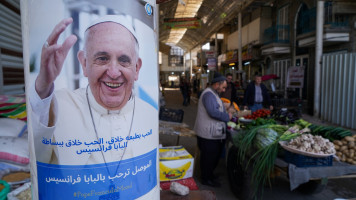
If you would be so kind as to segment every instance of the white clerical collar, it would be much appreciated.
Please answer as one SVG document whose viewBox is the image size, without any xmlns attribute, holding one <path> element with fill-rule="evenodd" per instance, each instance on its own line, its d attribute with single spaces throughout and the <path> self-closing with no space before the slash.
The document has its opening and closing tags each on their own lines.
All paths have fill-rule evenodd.
<svg viewBox="0 0 356 200">
<path fill-rule="evenodd" d="M 90 88 L 89 86 L 88 91 L 88 96 L 91 108 L 100 114 L 102 115 L 113 114 L 125 114 L 129 112 L 131 113 L 133 109 L 134 101 L 133 99 L 135 98 L 134 91 L 132 91 L 132 94 L 125 106 L 119 110 L 109 110 L 100 105 L 95 99 Z"/>
</svg>

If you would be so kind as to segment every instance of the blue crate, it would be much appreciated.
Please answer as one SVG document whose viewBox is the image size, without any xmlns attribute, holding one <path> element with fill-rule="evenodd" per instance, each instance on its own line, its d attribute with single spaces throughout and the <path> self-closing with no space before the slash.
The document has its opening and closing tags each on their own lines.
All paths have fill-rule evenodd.
<svg viewBox="0 0 356 200">
<path fill-rule="evenodd" d="M 284 155 L 284 159 L 286 162 L 291 163 L 297 166 L 298 167 L 315 167 L 328 166 L 332 166 L 333 160 L 333 156 L 324 157 L 320 158 L 306 156 L 294 153 L 286 150 Z"/>
</svg>

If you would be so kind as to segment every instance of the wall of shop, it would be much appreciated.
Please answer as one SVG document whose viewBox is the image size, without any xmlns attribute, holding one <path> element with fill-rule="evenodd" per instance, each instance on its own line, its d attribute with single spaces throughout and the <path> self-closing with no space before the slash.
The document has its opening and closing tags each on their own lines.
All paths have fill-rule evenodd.
<svg viewBox="0 0 356 200">
<path fill-rule="evenodd" d="M 272 19 L 271 17 L 272 13 L 272 9 L 269 7 L 263 7 L 265 8 L 261 8 L 255 9 L 252 13 L 246 14 L 244 13 L 242 20 L 242 46 L 244 46 L 252 43 L 253 45 L 260 44 L 262 41 L 262 37 L 264 33 L 264 30 L 269 27 L 272 26 Z M 227 36 L 227 50 L 233 50 L 238 49 L 238 40 L 239 30 L 236 30 Z"/>
<path fill-rule="evenodd" d="M 274 52 L 274 53 L 253 58 L 250 67 L 244 65 L 244 70 L 249 70 L 250 72 L 246 71 L 246 73 L 253 75 L 255 72 L 260 70 L 259 66 L 261 65 L 265 67 L 262 71 L 264 74 L 272 72 L 281 73 L 280 76 L 286 77 L 287 67 L 295 65 L 296 56 L 297 58 L 303 57 L 307 58 L 307 65 L 305 77 L 306 83 L 302 93 L 303 99 L 306 99 L 308 103 L 303 108 L 311 114 L 313 114 L 314 88 L 315 72 L 314 74 L 315 62 L 315 43 L 304 48 L 298 47 L 297 33 L 295 28 L 297 27 L 298 15 L 303 4 L 309 9 L 315 9 L 316 4 L 316 0 L 277 0 L 269 7 L 260 8 L 253 10 L 247 10 L 243 11 L 242 27 L 242 45 L 251 44 L 254 40 L 262 45 L 262 40 L 257 40 L 257 35 L 262 36 L 267 28 L 279 25 L 279 18 L 280 10 L 288 6 L 288 12 L 286 16 L 287 25 L 289 29 L 288 36 L 288 43 L 284 44 L 289 46 L 290 50 L 289 53 Z M 337 12 L 349 15 L 348 16 L 349 23 L 348 27 L 340 30 L 349 33 L 349 42 L 324 42 L 323 54 L 339 52 L 356 52 L 356 17 L 355 13 L 348 13 L 350 9 L 341 7 L 338 2 L 333 2 L 333 8 L 332 6 L 333 16 Z M 236 50 L 238 47 L 238 33 L 236 19 L 231 22 L 231 29 L 233 32 L 229 34 L 226 40 L 227 51 Z M 294 96 L 299 97 L 300 90 L 296 89 L 289 89 L 288 93 L 294 93 Z M 284 79 L 279 83 L 282 88 L 284 84 Z M 315 30 L 309 33 L 310 35 L 315 36 Z M 348 4 L 351 9 L 356 3 Z M 284 68 L 274 69 L 275 66 L 284 67 Z M 253 47 L 259 50 L 258 45 Z M 330 27 L 327 24 L 324 29 Z M 251 35 L 251 30 L 255 31 Z M 266 61 L 269 62 L 268 68 Z M 279 65 L 284 62 L 285 65 Z M 283 45 L 281 42 L 279 45 Z"/>
<path fill-rule="evenodd" d="M 250 43 L 256 43 L 256 44 L 260 42 L 261 28 L 260 26 L 261 22 L 261 18 L 258 18 L 254 20 L 246 26 L 242 27 L 242 46 L 244 46 Z"/>
<path fill-rule="evenodd" d="M 228 34 L 227 43 L 227 50 L 230 51 L 228 50 L 233 50 L 238 48 L 238 40 L 239 42 L 238 38 L 239 32 L 238 30 L 234 32 L 229 35 Z"/>
<path fill-rule="evenodd" d="M 346 127 L 356 129 L 356 93 L 355 89 L 356 81 L 354 77 L 356 76 L 356 71 L 355 67 L 356 63 L 356 53 L 342 53 L 338 54 L 324 55 L 322 60 L 321 93 L 320 97 L 321 102 L 320 107 L 321 105 L 320 114 L 322 119 L 332 123 Z"/>
<path fill-rule="evenodd" d="M 0 94 L 23 94 L 25 86 L 24 73 L 23 58 L 22 39 L 21 22 L 20 1 L 16 0 L 14 1 L 1 1 L 0 6 L 0 72 Z"/>
<path fill-rule="evenodd" d="M 160 66 L 160 71 L 169 71 L 180 72 L 184 71 L 184 66 L 173 66 L 169 65 L 169 56 L 166 54 L 162 53 L 161 56 L 162 54 L 162 64 Z"/>
</svg>

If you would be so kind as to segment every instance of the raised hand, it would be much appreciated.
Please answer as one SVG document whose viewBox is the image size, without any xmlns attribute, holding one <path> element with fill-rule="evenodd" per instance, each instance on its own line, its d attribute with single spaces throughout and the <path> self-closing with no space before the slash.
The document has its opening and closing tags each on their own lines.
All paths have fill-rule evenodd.
<svg viewBox="0 0 356 200">
<path fill-rule="evenodd" d="M 40 72 L 36 80 L 35 87 L 38 94 L 42 100 L 50 95 L 50 90 L 54 81 L 60 73 L 62 69 L 64 61 L 70 49 L 75 43 L 77 41 L 77 37 L 75 35 L 71 35 L 61 44 L 57 44 L 58 39 L 61 33 L 63 33 L 67 26 L 73 22 L 73 18 L 68 18 L 63 20 L 58 24 L 57 24 L 48 38 L 45 44 L 42 48 L 41 57 Z"/>
</svg>

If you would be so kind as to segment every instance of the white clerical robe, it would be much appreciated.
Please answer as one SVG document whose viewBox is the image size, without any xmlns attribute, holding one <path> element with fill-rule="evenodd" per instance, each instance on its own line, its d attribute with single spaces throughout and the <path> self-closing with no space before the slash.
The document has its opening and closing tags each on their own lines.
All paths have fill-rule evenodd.
<svg viewBox="0 0 356 200">
<path fill-rule="evenodd" d="M 74 91 L 63 89 L 55 92 L 52 101 L 51 97 L 46 101 L 51 101 L 51 105 L 50 112 L 45 108 L 46 111 L 36 114 L 36 108 L 46 104 L 38 104 L 39 97 L 33 88 L 31 92 L 30 97 L 31 106 L 33 110 L 31 114 L 32 118 L 32 125 L 36 155 L 36 160 L 40 162 L 67 165 L 86 165 L 117 161 L 128 159 L 147 153 L 158 147 L 158 111 L 150 105 L 134 95 L 134 93 L 125 106 L 120 111 L 109 111 L 97 103 L 89 87 L 87 96 L 85 87 Z M 64 145 L 70 141 L 77 141 L 89 143 L 95 141 L 108 141 L 118 137 L 125 138 L 128 136 L 140 135 L 151 132 L 153 133 L 144 138 L 129 140 L 126 148 L 120 148 L 108 151 L 87 152 L 83 152 L 83 145 L 73 146 L 69 148 Z M 159 192 L 158 185 L 148 193 L 138 199 L 157 199 Z M 53 123 L 53 126 L 40 122 L 51 112 L 49 119 L 49 124 Z M 88 104 L 88 99 L 92 112 L 93 122 L 92 120 Z M 49 138 L 53 144 L 57 143 L 58 145 L 48 145 Z M 96 126 L 97 136 L 94 130 L 93 120 Z M 62 141 L 63 146 L 59 145 Z M 131 126 L 131 134 L 129 132 Z"/>
</svg>

